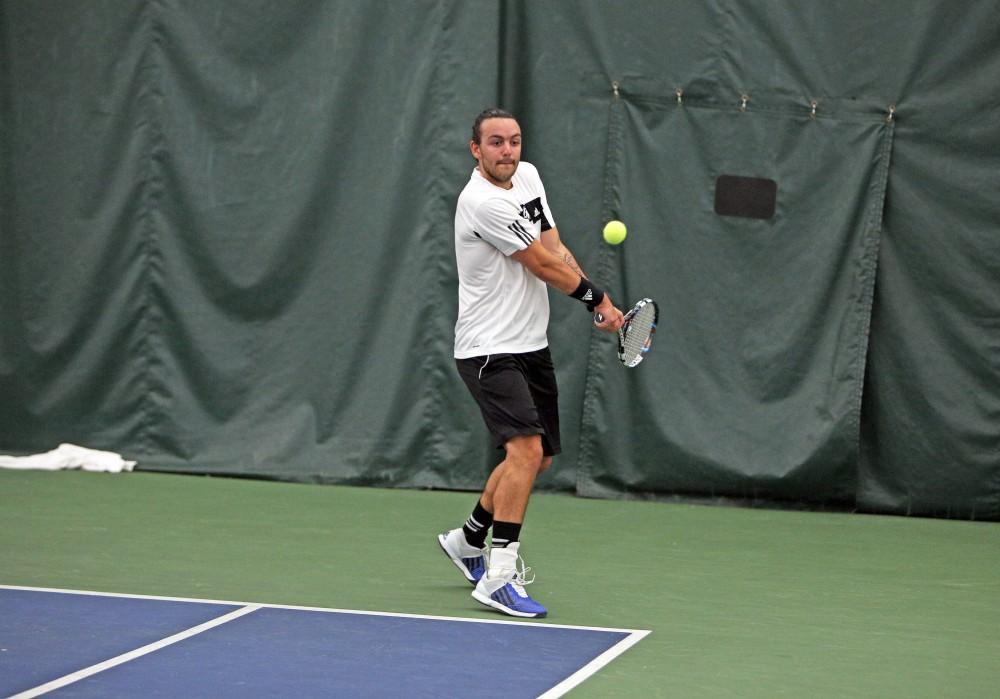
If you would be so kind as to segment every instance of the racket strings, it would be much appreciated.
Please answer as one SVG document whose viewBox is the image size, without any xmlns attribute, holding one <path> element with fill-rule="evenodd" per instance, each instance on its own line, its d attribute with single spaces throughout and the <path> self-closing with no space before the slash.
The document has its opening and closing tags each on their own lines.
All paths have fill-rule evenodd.
<svg viewBox="0 0 1000 699">
<path fill-rule="evenodd" d="M 655 309 L 649 304 L 638 309 L 629 321 L 628 326 L 624 329 L 621 346 L 622 361 L 631 362 L 638 358 L 649 349 L 653 332 L 655 331 Z"/>
</svg>

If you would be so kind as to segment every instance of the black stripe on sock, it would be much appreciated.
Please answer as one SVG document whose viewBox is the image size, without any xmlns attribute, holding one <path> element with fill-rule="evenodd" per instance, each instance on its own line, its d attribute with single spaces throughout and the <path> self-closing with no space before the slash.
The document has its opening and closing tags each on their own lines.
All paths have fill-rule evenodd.
<svg viewBox="0 0 1000 699">
<path fill-rule="evenodd" d="M 519 535 L 522 525 L 521 523 L 515 523 L 498 521 L 494 521 L 492 543 L 494 547 L 508 547 L 511 543 L 519 542 Z"/>
</svg>

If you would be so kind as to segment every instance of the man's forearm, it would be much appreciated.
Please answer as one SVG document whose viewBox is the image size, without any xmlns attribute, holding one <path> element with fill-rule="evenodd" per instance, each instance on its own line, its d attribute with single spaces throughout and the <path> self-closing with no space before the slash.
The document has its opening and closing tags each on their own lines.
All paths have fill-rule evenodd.
<svg viewBox="0 0 1000 699">
<path fill-rule="evenodd" d="M 571 269 L 584 278 L 588 278 L 571 252 L 565 245 L 560 242 L 559 249 L 556 253 Z"/>
<path fill-rule="evenodd" d="M 526 249 L 513 254 L 512 258 L 526 266 L 531 273 L 546 283 L 567 294 L 571 294 L 578 286 L 583 275 L 574 259 L 569 255 L 574 264 L 570 264 L 560 252 L 564 249 L 561 245 L 558 250 L 552 250 L 537 240 Z"/>
</svg>

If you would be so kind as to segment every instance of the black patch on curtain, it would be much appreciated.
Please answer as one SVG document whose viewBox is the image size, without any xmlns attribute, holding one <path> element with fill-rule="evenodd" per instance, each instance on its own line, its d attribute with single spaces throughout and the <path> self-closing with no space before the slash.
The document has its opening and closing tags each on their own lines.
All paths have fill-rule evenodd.
<svg viewBox="0 0 1000 699">
<path fill-rule="evenodd" d="M 715 202 L 714 207 L 717 214 L 723 216 L 731 216 L 758 219 L 771 219 L 775 213 L 777 186 L 775 181 L 770 179 L 727 175 L 721 175 L 716 179 Z"/>
</svg>

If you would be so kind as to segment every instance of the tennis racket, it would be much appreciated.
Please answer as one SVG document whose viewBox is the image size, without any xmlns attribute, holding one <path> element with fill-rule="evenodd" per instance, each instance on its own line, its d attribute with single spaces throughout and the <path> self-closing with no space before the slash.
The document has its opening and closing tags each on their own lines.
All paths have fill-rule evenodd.
<svg viewBox="0 0 1000 699">
<path fill-rule="evenodd" d="M 637 302 L 633 308 L 625 314 L 623 326 L 618 330 L 618 357 L 624 366 L 630 368 L 636 367 L 643 359 L 650 348 L 652 337 L 658 323 L 658 307 L 652 299 L 644 298 Z M 599 313 L 594 317 L 595 323 L 603 322 L 603 316 Z"/>
</svg>

